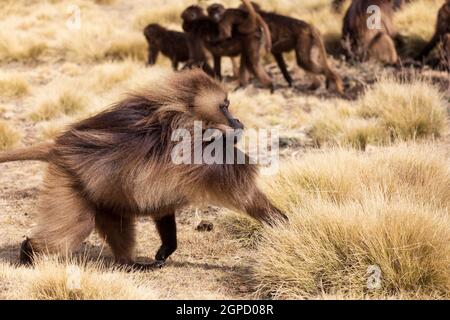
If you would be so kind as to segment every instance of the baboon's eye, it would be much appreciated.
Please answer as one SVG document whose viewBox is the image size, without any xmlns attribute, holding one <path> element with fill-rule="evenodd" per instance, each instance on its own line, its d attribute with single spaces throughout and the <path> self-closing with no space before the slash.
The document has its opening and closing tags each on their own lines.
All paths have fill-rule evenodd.
<svg viewBox="0 0 450 320">
<path fill-rule="evenodd" d="M 223 108 L 228 109 L 230 103 L 228 99 L 225 99 L 221 105 L 220 104 L 220 108 Z"/>
</svg>

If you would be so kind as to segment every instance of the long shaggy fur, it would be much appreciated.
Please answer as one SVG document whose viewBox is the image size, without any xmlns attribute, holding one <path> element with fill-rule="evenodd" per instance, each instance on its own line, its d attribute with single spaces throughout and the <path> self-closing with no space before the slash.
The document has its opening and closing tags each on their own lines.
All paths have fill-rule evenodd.
<svg viewBox="0 0 450 320">
<path fill-rule="evenodd" d="M 226 94 L 221 85 L 198 69 L 175 74 L 159 85 L 139 93 L 135 93 L 103 112 L 76 124 L 57 138 L 53 144 L 43 145 L 38 153 L 34 148 L 35 160 L 45 160 L 49 162 L 35 230 L 23 246 L 21 261 L 28 262 L 31 248 L 35 252 L 51 252 L 72 251 L 88 236 L 95 226 L 111 247 L 117 262 L 124 264 L 133 264 L 133 254 L 136 217 L 146 215 L 154 218 L 163 243 L 155 259 L 163 261 L 176 249 L 175 211 L 189 204 L 198 204 L 206 202 L 246 212 L 257 219 L 270 223 L 275 219 L 285 217 L 267 199 L 256 186 L 257 166 L 249 164 L 222 164 L 176 164 L 172 162 L 171 155 L 175 143 L 171 139 L 173 131 L 180 128 L 193 132 L 195 120 L 202 121 L 204 128 L 221 128 L 229 126 L 229 121 L 220 110 Z M 16 153 L 16 158 L 9 156 L 9 160 L 33 159 L 33 152 L 24 157 Z M 233 146 L 236 158 L 242 152 Z"/>
</svg>

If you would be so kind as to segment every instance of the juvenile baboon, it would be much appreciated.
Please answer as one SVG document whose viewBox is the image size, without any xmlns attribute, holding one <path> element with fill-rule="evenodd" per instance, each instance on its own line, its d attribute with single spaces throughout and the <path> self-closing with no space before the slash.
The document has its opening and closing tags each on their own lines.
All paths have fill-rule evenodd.
<svg viewBox="0 0 450 320">
<path fill-rule="evenodd" d="M 186 32 L 188 40 L 189 54 L 189 60 L 188 65 L 201 67 L 209 76 L 214 76 L 214 72 L 207 60 L 205 52 L 205 41 L 212 42 L 217 38 L 219 33 L 217 25 L 205 14 L 202 8 L 196 5 L 191 5 L 182 12 L 181 17 L 183 21 L 182 26 L 183 30 Z"/>
<path fill-rule="evenodd" d="M 157 24 L 149 24 L 144 30 L 144 34 L 148 44 L 148 64 L 151 65 L 155 64 L 159 53 L 160 52 L 171 60 L 173 69 L 177 70 L 179 62 L 185 62 L 189 60 L 189 49 L 186 33 L 169 30 Z"/>
<path fill-rule="evenodd" d="M 395 4 L 395 0 L 353 0 L 344 17 L 343 30 L 343 41 L 347 46 L 346 48 L 350 56 L 354 55 L 363 61 L 372 58 L 388 64 L 396 64 L 398 60 L 398 56 L 395 46 L 394 39 L 398 37 L 393 25 L 393 19 Z M 378 6 L 379 12 L 375 11 L 371 13 L 367 11 L 370 6 Z"/>
<path fill-rule="evenodd" d="M 236 58 L 241 55 L 242 49 L 242 44 L 240 39 L 236 37 L 225 39 L 220 39 L 220 33 L 217 25 L 220 20 L 222 15 L 225 10 L 224 6 L 220 4 L 211 4 L 207 9 L 208 16 L 217 26 L 213 29 L 209 29 L 210 33 L 209 35 L 203 34 L 205 45 L 208 51 L 212 54 L 214 63 L 214 71 L 215 75 L 218 79 L 222 79 L 221 72 L 221 57 L 230 57 L 233 65 L 233 74 L 237 77 L 239 76 L 235 59 Z"/>
<path fill-rule="evenodd" d="M 313 76 L 313 81 L 312 88 L 320 87 L 320 81 L 315 75 L 324 75 L 326 78 L 326 87 L 341 94 L 343 93 L 343 86 L 341 78 L 329 67 L 326 51 L 320 35 L 317 29 L 313 26 L 303 21 L 271 12 L 263 11 L 259 5 L 252 2 L 253 6 L 269 27 L 272 41 L 271 51 L 284 77 L 290 86 L 294 83 L 287 69 L 285 61 L 283 57 L 283 53 L 295 50 L 297 63 L 302 68 Z"/>
<path fill-rule="evenodd" d="M 37 218 L 37 224 L 30 237 L 23 242 L 20 253 L 21 263 L 32 263 L 34 253 L 71 252 L 96 228 L 110 246 L 118 264 L 134 267 L 138 269 L 161 265 L 177 247 L 176 234 L 175 211 L 187 205 L 207 202 L 245 212 L 255 219 L 269 224 L 286 219 L 285 215 L 272 204 L 256 185 L 257 167 L 249 162 L 248 156 L 234 146 L 234 142 L 223 144 L 224 152 L 234 154 L 234 164 L 176 163 L 172 156 L 177 143 L 173 137 L 180 128 L 192 135 L 194 148 L 198 141 L 204 149 L 208 144 L 194 135 L 194 121 L 201 121 L 204 130 L 214 128 L 223 131 L 222 139 L 228 139 L 230 131 L 244 128 L 241 122 L 230 114 L 227 95 L 222 86 L 198 68 L 174 73 L 165 82 L 140 93 L 135 93 L 103 112 L 73 125 L 53 142 L 0 154 L 0 162 L 23 160 L 39 160 L 49 162 Z M 146 265 L 135 263 L 132 255 L 135 244 L 135 225 L 137 217 L 146 215 L 154 219 L 162 244 L 156 254 L 154 264 Z M 246 158 L 245 164 L 236 164 L 238 158 Z"/>
<path fill-rule="evenodd" d="M 438 43 L 442 42 L 444 51 L 447 55 L 447 57 L 450 57 L 450 50 L 448 50 L 449 44 L 448 40 L 450 37 L 450 0 L 447 0 L 443 5 L 438 12 L 437 20 L 436 25 L 435 32 L 432 38 L 423 49 L 416 58 L 418 59 L 422 59 L 428 55 L 431 51 Z"/>
<path fill-rule="evenodd" d="M 263 36 L 266 50 L 270 50 L 271 43 L 270 32 L 267 25 L 259 15 L 255 11 L 248 0 L 243 0 L 244 5 L 249 11 L 233 8 L 225 9 L 221 4 L 213 4 L 208 7 L 208 14 L 212 21 L 217 23 L 219 31 L 219 48 L 223 42 L 226 43 L 228 41 L 236 45 L 236 49 L 240 43 L 241 55 L 241 62 L 239 74 L 240 85 L 245 86 L 248 82 L 248 70 L 255 75 L 255 76 L 264 86 L 269 87 L 273 90 L 272 78 L 268 75 L 261 63 L 260 50 Z M 213 43 L 211 50 L 215 50 Z"/>
</svg>

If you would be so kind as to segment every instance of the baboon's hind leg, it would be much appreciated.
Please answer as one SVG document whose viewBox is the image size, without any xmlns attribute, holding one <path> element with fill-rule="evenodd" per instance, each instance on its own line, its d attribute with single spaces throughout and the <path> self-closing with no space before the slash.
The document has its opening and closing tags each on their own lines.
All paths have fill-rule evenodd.
<svg viewBox="0 0 450 320">
<path fill-rule="evenodd" d="M 341 78 L 331 69 L 328 63 L 328 60 L 323 42 L 316 31 L 312 30 L 310 35 L 301 37 L 296 48 L 296 57 L 298 65 L 306 71 L 312 74 L 319 75 L 324 75 L 326 78 L 326 88 L 333 90 L 340 94 L 343 94 L 343 86 Z M 317 87 L 317 77 L 315 77 L 311 86 L 312 88 Z"/>
<path fill-rule="evenodd" d="M 393 39 L 385 33 L 380 32 L 371 42 L 368 49 L 369 57 L 373 58 L 379 61 L 389 64 L 396 64 L 398 60 L 398 56 Z"/>
<path fill-rule="evenodd" d="M 132 216 L 125 216 L 125 217 L 101 210 L 97 210 L 95 218 L 95 225 L 102 238 L 107 242 L 111 249 L 116 263 L 122 265 L 130 266 L 134 265 L 134 261 L 133 257 L 135 245 L 135 218 Z"/>
<path fill-rule="evenodd" d="M 292 87 L 293 81 L 293 80 L 287 69 L 287 67 L 284 59 L 282 55 L 282 53 L 274 53 L 273 55 L 283 75 L 283 76 L 288 83 L 289 87 Z"/>
<path fill-rule="evenodd" d="M 92 231 L 94 226 L 94 212 L 88 202 L 75 190 L 71 186 L 71 179 L 61 174 L 58 178 L 51 177 L 51 180 L 47 180 L 47 187 L 42 196 L 38 214 L 36 227 L 32 231 L 32 235 L 22 243 L 20 254 L 20 262 L 26 264 L 33 263 L 33 254 L 58 253 L 69 254 L 79 246 L 89 235 Z"/>
</svg>

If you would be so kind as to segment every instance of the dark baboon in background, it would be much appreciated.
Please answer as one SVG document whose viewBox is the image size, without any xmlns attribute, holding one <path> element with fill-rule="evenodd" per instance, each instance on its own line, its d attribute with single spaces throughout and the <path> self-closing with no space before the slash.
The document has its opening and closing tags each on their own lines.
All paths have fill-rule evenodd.
<svg viewBox="0 0 450 320">
<path fill-rule="evenodd" d="M 196 5 L 191 5 L 182 12 L 181 17 L 183 21 L 182 28 L 187 34 L 189 50 L 189 60 L 188 65 L 201 67 L 209 76 L 214 76 L 214 72 L 207 60 L 205 52 L 205 41 L 213 42 L 219 33 L 217 25 L 205 14 L 202 8 Z"/>
<path fill-rule="evenodd" d="M 185 30 L 189 30 L 189 49 L 191 57 L 191 63 L 200 66 L 204 66 L 205 71 L 209 74 L 213 73 L 218 79 L 221 79 L 221 56 L 230 57 L 232 62 L 234 75 L 237 76 L 237 69 L 235 60 L 232 58 L 239 56 L 241 52 L 241 46 L 240 42 L 233 39 L 219 41 L 219 32 L 217 24 L 206 15 L 201 7 L 194 5 L 185 9 L 182 14 L 183 20 L 183 27 Z M 214 71 L 211 71 L 204 52 L 205 49 L 212 54 L 214 62 Z"/>
<path fill-rule="evenodd" d="M 136 93 L 99 114 L 75 124 L 52 142 L 33 147 L 0 153 L 0 162 L 22 160 L 41 160 L 49 162 L 36 224 L 31 235 L 22 245 L 20 257 L 22 263 L 31 263 L 35 253 L 71 252 L 96 228 L 110 246 L 118 264 L 140 268 L 160 266 L 177 248 L 175 211 L 187 205 L 207 202 L 245 212 L 257 220 L 272 224 L 277 220 L 286 220 L 285 215 L 273 205 L 257 186 L 257 167 L 249 162 L 249 158 L 232 143 L 223 143 L 224 153 L 232 152 L 235 162 L 231 164 L 205 164 L 173 163 L 172 154 L 180 142 L 173 141 L 172 136 L 177 129 L 187 130 L 194 137 L 194 121 L 202 121 L 204 129 L 213 128 L 221 130 L 223 140 L 229 139 L 229 132 L 244 127 L 228 110 L 229 102 L 222 86 L 198 68 L 175 73 L 163 83 L 141 93 Z M 146 215 L 154 219 L 162 244 L 156 254 L 154 265 L 142 265 L 134 262 L 133 251 L 135 244 L 135 225 L 137 217 Z M 236 159 L 246 159 L 245 164 L 237 164 Z M 205 148 L 210 142 L 198 141 Z"/>
<path fill-rule="evenodd" d="M 320 80 L 315 76 L 323 74 L 326 78 L 326 87 L 341 94 L 343 93 L 343 85 L 340 77 L 333 71 L 329 65 L 325 48 L 318 30 L 313 26 L 303 21 L 271 12 L 263 11 L 258 4 L 252 3 L 256 10 L 267 24 L 270 30 L 272 41 L 271 51 L 284 77 L 291 87 L 294 82 L 288 71 L 285 61 L 283 57 L 283 53 L 295 50 L 297 63 L 302 68 L 313 76 L 313 83 L 311 88 L 317 88 L 320 84 Z"/>
<path fill-rule="evenodd" d="M 171 60 L 172 66 L 174 70 L 177 70 L 179 62 L 185 62 L 189 60 L 189 49 L 186 33 L 169 30 L 157 24 L 149 24 L 144 30 L 145 37 L 148 43 L 148 64 L 151 65 L 155 64 L 159 53 L 160 52 Z"/>
<path fill-rule="evenodd" d="M 447 56 L 448 60 L 450 56 L 450 50 L 448 49 L 450 45 L 449 41 L 450 37 L 450 0 L 447 0 L 443 5 L 438 12 L 436 25 L 435 32 L 432 38 L 423 49 L 416 58 L 418 59 L 422 59 L 428 55 L 439 42 L 442 42 L 444 54 L 448 55 Z"/>
<path fill-rule="evenodd" d="M 239 81 L 242 86 L 248 85 L 248 70 L 255 75 L 255 76 L 264 86 L 269 87 L 273 90 L 273 83 L 271 78 L 265 70 L 261 62 L 261 45 L 264 40 L 266 51 L 270 51 L 271 43 L 271 38 L 269 29 L 267 25 L 258 13 L 254 9 L 248 0 L 243 0 L 243 6 L 246 10 L 239 8 L 233 8 L 225 9 L 222 5 L 216 4 L 209 7 L 208 14 L 218 25 L 221 40 L 234 39 L 241 42 L 241 60 Z"/>
<path fill-rule="evenodd" d="M 350 56 L 354 55 L 363 61 L 372 58 L 388 64 L 397 64 L 398 57 L 394 41 L 398 36 L 393 25 L 394 3 L 392 0 L 353 0 L 344 18 L 343 29 L 343 40 L 347 51 Z M 378 6 L 380 10 L 380 27 L 368 28 L 368 20 L 371 16 L 367 12 L 368 7 L 373 5 Z M 375 18 L 376 12 L 371 14 Z M 372 20 L 376 23 L 376 18 Z"/>
</svg>

